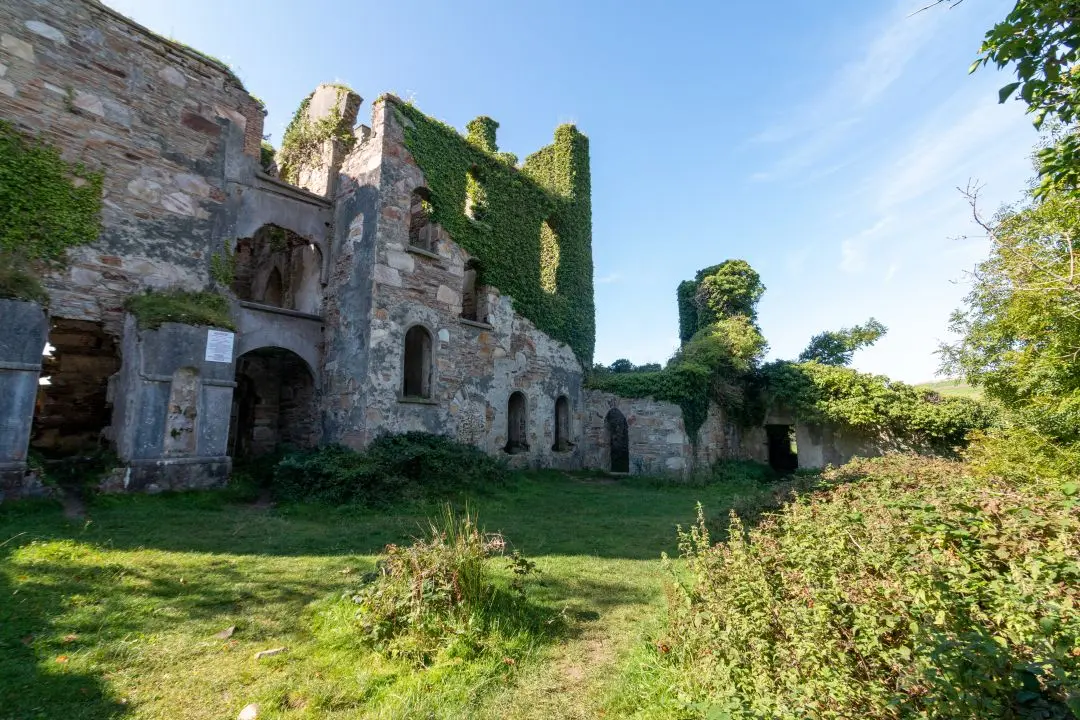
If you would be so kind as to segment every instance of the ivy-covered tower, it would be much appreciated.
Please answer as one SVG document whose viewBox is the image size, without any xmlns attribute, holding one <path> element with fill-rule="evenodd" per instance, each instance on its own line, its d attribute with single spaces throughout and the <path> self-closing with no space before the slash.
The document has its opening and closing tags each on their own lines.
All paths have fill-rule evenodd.
<svg viewBox="0 0 1080 720">
<path fill-rule="evenodd" d="M 375 101 L 371 128 L 360 128 L 361 142 L 343 162 L 335 204 L 335 238 L 326 311 L 336 320 L 327 327 L 324 419 L 325 439 L 361 447 L 380 433 L 419 430 L 451 435 L 491 451 L 506 451 L 530 464 L 581 467 L 580 443 L 575 442 L 582 420 L 584 369 L 591 364 L 595 334 L 592 283 L 590 179 L 587 138 L 571 125 L 557 128 L 554 143 L 519 163 L 514 155 L 498 152 L 495 120 L 481 116 L 469 124 L 466 136 L 390 95 Z"/>
</svg>

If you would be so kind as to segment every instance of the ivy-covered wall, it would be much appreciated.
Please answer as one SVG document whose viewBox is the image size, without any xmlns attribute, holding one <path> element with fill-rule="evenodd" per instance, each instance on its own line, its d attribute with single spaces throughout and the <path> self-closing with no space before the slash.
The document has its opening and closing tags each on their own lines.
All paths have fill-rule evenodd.
<svg viewBox="0 0 1080 720">
<path fill-rule="evenodd" d="M 591 199 L 588 139 L 571 124 L 557 127 L 553 144 L 530 156 L 518 168 L 514 155 L 498 152 L 495 133 L 498 123 L 484 116 L 471 122 L 467 138 L 453 128 L 429 117 L 413 106 L 393 99 L 392 105 L 404 118 L 406 145 L 424 175 L 431 198 L 431 218 L 448 232 L 451 238 L 479 261 L 479 281 L 513 298 L 515 311 L 532 321 L 543 332 L 568 344 L 584 367 L 591 367 L 595 340 L 595 315 L 592 284 Z"/>
</svg>

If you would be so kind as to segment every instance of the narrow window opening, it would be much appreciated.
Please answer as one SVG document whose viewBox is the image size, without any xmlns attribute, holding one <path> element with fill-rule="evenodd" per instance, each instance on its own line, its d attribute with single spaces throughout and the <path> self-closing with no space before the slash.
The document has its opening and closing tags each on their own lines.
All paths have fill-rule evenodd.
<svg viewBox="0 0 1080 720">
<path fill-rule="evenodd" d="M 423 326 L 414 326 L 407 331 L 405 339 L 404 368 L 402 395 L 408 398 L 431 398 L 431 366 L 432 344 L 431 336 Z"/>
<path fill-rule="evenodd" d="M 769 465 L 778 472 L 792 472 L 798 468 L 797 446 L 795 439 L 795 429 L 793 425 L 777 424 L 765 425 L 768 447 Z"/>
<path fill-rule="evenodd" d="M 465 267 L 462 291 L 462 310 L 461 317 L 468 320 L 480 322 L 486 322 L 486 313 L 481 311 L 480 302 L 480 265 L 474 260 L 469 260 Z"/>
<path fill-rule="evenodd" d="M 542 289 L 549 294 L 554 294 L 557 290 L 558 271 L 560 260 L 560 252 L 559 239 L 550 219 L 541 224 L 540 237 L 540 277 Z"/>
<path fill-rule="evenodd" d="M 413 191 L 410 201 L 409 226 L 409 244 L 413 247 L 430 252 L 435 252 L 436 227 L 431 220 L 432 208 L 430 190 L 421 187 Z"/>
<path fill-rule="evenodd" d="M 487 195 L 482 174 L 477 166 L 473 166 L 468 171 L 466 181 L 465 213 L 470 219 L 481 222 L 485 220 L 488 213 Z"/>
<path fill-rule="evenodd" d="M 508 406 L 508 424 L 506 452 L 510 454 L 526 453 L 530 449 L 527 440 L 527 421 L 526 402 L 524 394 L 520 392 L 515 392 L 510 395 Z"/>
<path fill-rule="evenodd" d="M 570 441 L 570 422 L 569 401 L 565 396 L 561 396 L 556 400 L 555 407 L 555 435 L 554 444 L 552 449 L 557 452 L 564 452 L 570 450 L 572 444 Z"/>
</svg>

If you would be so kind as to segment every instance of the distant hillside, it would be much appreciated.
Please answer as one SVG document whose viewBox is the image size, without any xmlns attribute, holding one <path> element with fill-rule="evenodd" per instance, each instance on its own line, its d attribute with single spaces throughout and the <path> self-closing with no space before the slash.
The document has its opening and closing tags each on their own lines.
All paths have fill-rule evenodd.
<svg viewBox="0 0 1080 720">
<path fill-rule="evenodd" d="M 972 386 L 959 379 L 947 378 L 941 380 L 917 384 L 916 387 L 935 391 L 944 396 L 968 397 L 979 400 L 982 396 L 982 390 Z"/>
</svg>

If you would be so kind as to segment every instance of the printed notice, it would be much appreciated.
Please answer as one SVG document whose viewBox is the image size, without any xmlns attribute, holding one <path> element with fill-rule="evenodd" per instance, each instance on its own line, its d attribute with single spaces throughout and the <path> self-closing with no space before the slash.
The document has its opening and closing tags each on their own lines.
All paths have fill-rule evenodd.
<svg viewBox="0 0 1080 720">
<path fill-rule="evenodd" d="M 205 355 L 205 361 L 212 362 L 231 363 L 233 358 L 233 353 L 234 333 L 225 331 L 209 329 L 208 331 Z"/>
</svg>

